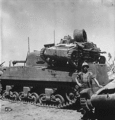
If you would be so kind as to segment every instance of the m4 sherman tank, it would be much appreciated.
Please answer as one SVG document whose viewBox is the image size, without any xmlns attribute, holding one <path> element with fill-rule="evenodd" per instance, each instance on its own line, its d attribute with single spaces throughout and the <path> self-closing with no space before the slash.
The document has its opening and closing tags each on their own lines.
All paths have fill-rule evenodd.
<svg viewBox="0 0 115 120">
<path fill-rule="evenodd" d="M 73 51 L 74 45 L 76 50 L 76 46 L 77 44 L 75 40 L 75 43 L 69 44 L 68 43 L 69 47 L 66 43 L 63 48 L 62 46 L 57 49 L 61 50 L 63 51 L 59 52 L 61 57 L 57 56 L 58 57 L 53 57 L 54 56 L 52 53 L 52 58 L 48 53 L 51 53 L 49 52 L 48 52 L 46 56 L 46 51 L 48 50 L 52 52 L 52 47 L 56 48 L 56 46 L 52 46 L 52 44 L 46 45 L 45 50 L 41 50 L 42 52 L 35 51 L 28 54 L 26 60 L 22 61 L 13 61 L 12 64 L 14 65 L 9 65 L 9 67 L 6 67 L 0 79 L 0 83 L 2 87 L 2 89 L 1 94 L 3 99 L 8 99 L 18 101 L 16 100 L 23 101 L 27 101 L 32 102 L 36 104 L 42 105 L 46 104 L 56 106 L 60 108 L 63 108 L 71 106 L 75 103 L 78 97 L 78 89 L 77 84 L 75 80 L 76 75 L 77 77 L 78 72 L 77 68 L 71 64 L 70 59 L 68 60 L 66 56 L 67 54 L 62 55 L 61 53 L 65 53 L 63 52 L 64 50 L 66 54 L 68 49 L 70 52 L 70 48 L 72 48 Z M 100 84 L 104 84 L 108 83 L 107 70 L 106 72 L 107 69 L 105 64 L 94 63 L 90 62 L 89 64 L 89 68 L 95 75 Z M 25 65 L 16 65 L 18 64 L 22 63 Z M 60 63 L 61 65 L 57 66 L 57 63 L 59 64 Z M 48 62 L 51 61 L 52 65 Z M 56 58 L 55 61 L 52 60 Z M 54 62 L 58 62 L 55 64 L 54 63 Z M 79 37 L 78 37 L 78 38 L 82 39 Z M 73 46 L 71 47 L 70 47 L 69 46 Z M 65 63 L 64 62 L 65 59 Z"/>
<path fill-rule="evenodd" d="M 61 39 L 60 43 L 56 45 L 52 44 L 44 45 L 44 48 L 41 50 L 40 55 L 43 60 L 48 63 L 48 65 L 53 67 L 54 66 L 65 66 L 67 65 L 75 68 L 79 68 L 83 62 L 83 61 L 92 62 L 103 64 L 105 64 L 105 57 L 100 55 L 101 53 L 105 53 L 100 50 L 93 42 L 88 42 L 87 39 L 87 35 L 85 31 L 86 30 L 79 30 L 75 29 L 73 35 L 73 40 L 69 35 L 64 37 L 64 39 Z"/>
</svg>

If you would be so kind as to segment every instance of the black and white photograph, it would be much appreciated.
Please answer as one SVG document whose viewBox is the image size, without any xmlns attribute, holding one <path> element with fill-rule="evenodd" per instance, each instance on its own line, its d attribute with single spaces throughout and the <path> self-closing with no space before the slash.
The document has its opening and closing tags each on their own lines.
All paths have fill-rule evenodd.
<svg viewBox="0 0 115 120">
<path fill-rule="evenodd" d="M 115 0 L 1 0 L 0 3 L 0 120 L 115 120 Z"/>
</svg>

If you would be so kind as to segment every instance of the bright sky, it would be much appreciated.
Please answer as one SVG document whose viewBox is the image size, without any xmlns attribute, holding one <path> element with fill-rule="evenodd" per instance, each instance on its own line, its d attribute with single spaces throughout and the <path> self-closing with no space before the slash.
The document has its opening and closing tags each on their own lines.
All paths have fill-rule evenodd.
<svg viewBox="0 0 115 120">
<path fill-rule="evenodd" d="M 57 44 L 65 35 L 69 35 L 73 37 L 73 33 L 74 29 L 85 29 L 87 33 L 88 39 L 88 40 L 93 42 L 97 44 L 97 46 L 101 48 L 102 51 L 106 51 L 111 53 L 113 56 L 115 52 L 115 1 L 113 0 L 2 0 L 1 3 L 1 16 L 0 14 L 1 20 L 0 24 L 1 28 L 1 34 L 0 32 L 1 38 L 1 62 L 5 60 L 7 64 L 10 60 L 23 60 L 26 58 L 28 46 L 28 36 L 30 39 L 30 49 L 31 51 L 36 50 L 40 50 L 43 46 L 45 44 L 49 43 L 53 43 L 54 39 L 53 33 L 55 29 L 55 40 Z"/>
</svg>

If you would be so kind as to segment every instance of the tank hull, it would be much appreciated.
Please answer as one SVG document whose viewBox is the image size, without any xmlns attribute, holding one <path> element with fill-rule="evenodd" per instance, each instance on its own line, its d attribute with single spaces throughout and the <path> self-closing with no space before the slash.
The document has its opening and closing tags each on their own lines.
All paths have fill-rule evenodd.
<svg viewBox="0 0 115 120">
<path fill-rule="evenodd" d="M 77 77 L 77 73 L 75 70 L 67 69 L 66 70 L 64 69 L 61 70 L 56 68 L 55 69 L 49 68 L 45 66 L 13 66 L 11 67 L 7 67 L 4 73 L 1 77 L 2 92 L 2 96 L 5 98 L 18 100 L 23 101 L 23 100 L 28 101 L 35 99 L 33 102 L 35 102 L 41 104 L 41 105 L 45 103 L 45 104 L 49 104 L 49 103 L 62 108 L 69 106 L 75 105 L 79 95 L 79 87 L 78 89 L 75 79 L 76 75 Z M 98 79 L 100 77 L 98 71 L 96 70 L 100 70 L 102 74 L 105 74 L 103 70 L 107 67 L 104 65 L 92 64 L 89 64 L 90 67 L 89 68 L 95 75 Z M 107 84 L 108 81 L 107 78 L 103 81 L 99 79 L 100 84 Z M 99 69 L 102 68 L 104 68 L 103 69 Z M 95 83 L 94 86 L 95 88 Z M 33 96 L 34 93 L 34 98 Z"/>
<path fill-rule="evenodd" d="M 33 100 L 33 95 L 33 94 L 37 96 L 35 96 L 34 97 L 36 97 L 34 101 L 31 102 L 35 102 L 41 104 L 41 105 L 45 103 L 49 104 L 49 103 L 59 107 L 65 106 L 71 104 L 76 101 L 77 95 L 76 88 L 75 90 L 76 83 L 74 79 L 73 75 L 75 71 L 62 71 L 55 69 L 53 70 L 44 66 L 33 67 L 21 66 L 16 66 L 12 67 L 8 67 L 5 71 L 1 78 L 2 91 L 1 93 L 3 97 L 4 98 L 13 99 L 23 101 L 29 101 Z M 17 96 L 13 95 L 16 93 Z"/>
</svg>

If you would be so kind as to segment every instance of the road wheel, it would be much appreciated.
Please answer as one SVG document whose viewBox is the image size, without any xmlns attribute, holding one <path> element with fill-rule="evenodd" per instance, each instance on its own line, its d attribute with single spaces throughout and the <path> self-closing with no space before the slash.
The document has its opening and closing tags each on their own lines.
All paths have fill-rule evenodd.
<svg viewBox="0 0 115 120">
<path fill-rule="evenodd" d="M 65 101 L 63 97 L 59 94 L 56 94 L 55 97 L 57 103 L 58 101 L 58 106 L 63 105 L 63 104 Z"/>
<path fill-rule="evenodd" d="M 38 94 L 36 93 L 32 93 L 31 96 L 33 100 L 34 103 L 38 103 L 37 102 L 39 98 Z"/>
</svg>

